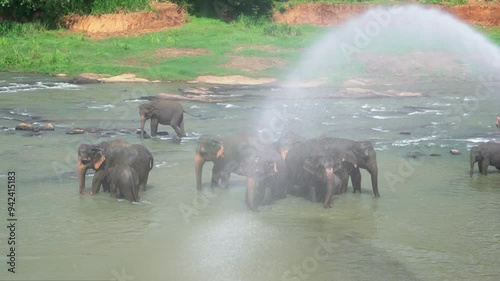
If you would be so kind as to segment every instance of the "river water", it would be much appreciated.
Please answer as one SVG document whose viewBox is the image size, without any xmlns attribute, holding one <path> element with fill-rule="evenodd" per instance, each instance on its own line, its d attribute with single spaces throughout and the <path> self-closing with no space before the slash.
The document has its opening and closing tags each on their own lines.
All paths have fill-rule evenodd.
<svg viewBox="0 0 500 281">
<path fill-rule="evenodd" d="M 139 127 L 138 105 L 146 101 L 136 98 L 161 92 L 174 92 L 191 84 L 121 84 L 73 85 L 53 77 L 1 73 L 0 78 L 0 182 L 0 280 L 371 280 L 497 280 L 499 275 L 500 246 L 500 173 L 491 166 L 488 176 L 469 175 L 468 149 L 482 142 L 500 139 L 494 123 L 498 108 L 498 91 L 477 82 L 425 85 L 441 91 L 439 95 L 407 98 L 335 99 L 320 98 L 323 94 L 311 92 L 308 99 L 263 98 L 287 95 L 288 90 L 237 91 L 232 98 L 218 103 L 182 102 L 186 111 L 205 117 L 200 119 L 185 115 L 186 137 L 180 143 L 173 141 L 171 135 L 142 140 L 137 135 L 125 133 Z M 380 199 L 372 199 L 368 172 L 362 170 L 362 194 L 348 194 L 335 197 L 333 209 L 325 209 L 304 199 L 290 196 L 258 212 L 249 211 L 244 203 L 245 178 L 233 174 L 229 190 L 208 189 L 211 163 L 205 164 L 202 193 L 196 193 L 193 159 L 197 140 L 201 134 L 222 134 L 245 131 L 276 138 L 285 125 L 308 137 L 325 135 L 372 141 L 378 155 Z M 110 198 L 108 193 L 80 196 L 76 174 L 77 148 L 80 143 L 96 143 L 115 138 L 145 145 L 154 154 L 155 166 L 150 174 L 147 191 L 140 194 L 142 203 L 135 204 Z M 16 174 L 15 211 L 15 274 L 8 272 L 10 259 L 7 198 L 7 174 L 10 170 Z M 49 121 L 55 125 L 55 131 L 33 135 L 13 129 L 21 120 Z M 79 127 L 98 127 L 112 129 L 123 129 L 123 133 L 102 137 L 92 134 L 68 135 L 65 130 Z M 425 156 L 408 159 L 407 154 L 417 151 Z M 463 154 L 449 154 L 450 148 L 458 148 Z M 159 130 L 173 133 L 172 128 L 160 125 Z M 87 178 L 87 191 L 91 182 L 90 174 Z M 236 96 L 251 93 L 248 98 Z"/>
</svg>

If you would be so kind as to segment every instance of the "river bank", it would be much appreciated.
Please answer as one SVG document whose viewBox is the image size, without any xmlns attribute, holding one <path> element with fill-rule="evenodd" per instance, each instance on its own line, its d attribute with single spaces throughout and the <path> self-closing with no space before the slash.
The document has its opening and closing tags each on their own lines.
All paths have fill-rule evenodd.
<svg viewBox="0 0 500 281">
<path fill-rule="evenodd" d="M 156 17 L 152 12 L 86 17 L 80 21 L 72 16 L 70 30 L 50 31 L 32 35 L 29 45 L 15 37 L 1 37 L 0 71 L 15 72 L 35 72 L 68 77 L 77 83 L 150 82 L 188 81 L 194 83 L 254 85 L 258 84 L 305 87 L 331 85 L 340 86 L 347 81 L 373 79 L 370 75 L 375 72 L 384 79 L 376 79 L 372 84 L 393 83 L 395 78 L 414 81 L 428 80 L 430 74 L 421 68 L 435 67 L 446 72 L 445 79 L 466 79 L 462 74 L 467 66 L 445 48 L 436 47 L 430 50 L 416 39 L 414 44 L 391 43 L 388 50 L 371 50 L 350 44 L 363 52 L 357 52 L 355 57 L 343 56 L 339 72 L 334 72 L 330 75 L 290 80 L 290 70 L 296 68 L 312 46 L 328 33 L 351 28 L 351 36 L 345 41 L 358 39 L 355 26 L 347 26 L 376 5 L 358 5 L 318 3 L 306 3 L 294 5 L 283 13 L 277 12 L 272 23 L 242 21 L 227 23 L 218 20 L 188 17 L 174 4 L 157 3 L 165 6 L 157 7 Z M 438 16 L 448 17 L 451 10 L 462 11 L 463 21 L 470 21 L 470 26 L 474 31 L 485 35 L 498 45 L 500 41 L 500 27 L 489 27 L 497 24 L 495 16 L 499 3 L 472 5 L 466 14 L 461 6 L 441 8 L 434 6 L 422 7 L 423 11 L 449 9 Z M 380 69 L 379 65 L 388 63 L 392 67 Z M 338 49 L 324 55 L 336 56 Z M 461 23 L 458 16 L 452 18 L 454 23 Z M 445 35 L 457 32 L 448 28 Z M 474 26 L 478 20 L 482 20 L 479 24 L 486 27 Z M 382 27 L 385 22 L 375 22 Z M 441 67 L 436 61 L 446 63 Z M 156 20 L 161 21 L 163 25 L 157 25 Z M 369 25 L 361 26 L 357 29 L 362 29 Z"/>
</svg>

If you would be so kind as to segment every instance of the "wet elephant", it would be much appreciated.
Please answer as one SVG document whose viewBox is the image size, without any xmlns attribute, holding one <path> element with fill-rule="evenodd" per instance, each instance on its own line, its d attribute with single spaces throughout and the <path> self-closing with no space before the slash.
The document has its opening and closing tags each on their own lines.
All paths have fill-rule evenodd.
<svg viewBox="0 0 500 281">
<path fill-rule="evenodd" d="M 274 143 L 267 146 L 245 161 L 242 169 L 244 170 L 247 176 L 246 201 L 248 207 L 252 210 L 257 210 L 258 206 L 271 204 L 275 200 L 281 199 L 286 197 L 286 187 L 285 183 L 286 175 L 286 168 L 284 159 L 281 156 L 281 151 L 278 143 Z"/>
<path fill-rule="evenodd" d="M 332 198 L 335 191 L 340 189 L 340 179 L 335 173 L 340 167 L 342 163 L 342 158 L 339 151 L 328 151 L 319 143 L 317 139 L 311 139 L 293 145 L 289 150 L 286 157 L 286 164 L 288 177 L 287 192 L 296 195 L 301 195 L 307 197 L 310 201 L 315 202 L 322 201 L 324 208 L 328 208 L 332 207 Z"/>
<path fill-rule="evenodd" d="M 245 175 L 245 172 L 241 170 L 241 164 L 251 155 L 255 152 L 255 148 L 250 144 L 251 138 L 247 135 L 238 133 L 224 136 L 201 136 L 196 149 L 194 162 L 196 178 L 196 187 L 199 192 L 202 188 L 201 178 L 202 180 L 202 171 L 203 167 L 206 162 L 212 162 L 214 163 L 212 171 L 211 186 L 218 186 L 220 181 L 220 186 L 227 189 L 231 173 L 236 173 L 241 175 Z"/>
<path fill-rule="evenodd" d="M 291 131 L 284 134 L 273 143 L 266 145 L 249 158 L 246 162 L 246 166 L 242 169 L 246 170 L 247 177 L 246 204 L 252 210 L 257 210 L 258 206 L 263 205 L 269 205 L 275 201 L 286 197 L 287 175 L 287 170 L 285 160 L 289 149 L 296 143 L 306 140 L 304 137 Z"/>
<path fill-rule="evenodd" d="M 118 164 L 124 164 L 128 165 L 138 173 L 139 185 L 139 190 L 145 190 L 149 174 L 153 166 L 153 156 L 146 147 L 136 144 L 131 145 L 127 142 L 119 139 L 113 141 L 100 143 L 96 145 L 92 144 L 83 144 L 78 147 L 78 164 L 79 190 L 81 194 L 85 194 L 85 173 L 90 168 L 96 170 L 93 178 L 91 194 L 98 193 L 102 184 L 105 191 L 109 190 L 109 185 L 105 179 L 107 173 L 106 169 Z"/>
<path fill-rule="evenodd" d="M 488 166 L 495 166 L 500 171 L 500 143 L 488 142 L 475 147 L 471 148 L 470 155 L 470 177 L 474 176 L 473 175 L 474 164 L 477 162 L 478 163 L 479 171 L 482 175 L 487 175 Z"/>
<path fill-rule="evenodd" d="M 348 152 L 353 153 L 355 157 L 356 167 L 350 167 L 347 180 L 350 176 L 354 191 L 355 192 L 361 192 L 361 177 L 360 168 L 365 169 L 370 173 L 373 193 L 373 197 L 380 197 L 378 189 L 378 167 L 376 157 L 376 153 L 371 142 L 367 141 L 356 141 L 348 139 L 328 137 L 322 137 L 321 142 L 325 143 L 328 149 L 332 149 L 340 151 L 345 155 Z M 342 186 L 346 186 L 346 182 L 344 179 Z"/>
<path fill-rule="evenodd" d="M 184 128 L 184 117 L 183 112 L 196 117 L 200 117 L 191 114 L 184 110 L 182 105 L 176 101 L 156 99 L 146 104 L 139 105 L 139 113 L 141 125 L 141 138 L 144 138 L 144 126 L 146 120 L 151 119 L 151 136 L 156 136 L 158 131 L 158 124 L 166 125 L 170 125 L 175 131 L 178 139 L 186 136 Z"/>
<path fill-rule="evenodd" d="M 139 176 L 136 170 L 125 164 L 117 164 L 110 167 L 106 170 L 106 180 L 110 187 L 110 191 L 111 197 L 116 198 L 124 198 L 132 202 L 139 202 Z"/>
</svg>

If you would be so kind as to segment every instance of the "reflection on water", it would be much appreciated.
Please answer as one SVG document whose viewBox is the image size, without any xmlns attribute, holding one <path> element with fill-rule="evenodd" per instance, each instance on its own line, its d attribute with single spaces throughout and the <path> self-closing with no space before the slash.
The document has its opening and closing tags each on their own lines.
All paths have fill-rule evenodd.
<svg viewBox="0 0 500 281">
<path fill-rule="evenodd" d="M 0 93 L 0 154 L 0 181 L 5 181 L 7 171 L 15 170 L 17 175 L 18 266 L 16 275 L 9 275 L 6 269 L 6 254 L 0 255 L 0 280 L 70 280 L 322 280 L 495 280 L 500 273 L 496 262 L 500 259 L 499 190 L 500 173 L 492 167 L 488 176 L 469 177 L 468 149 L 480 142 L 498 139 L 499 134 L 494 124 L 498 106 L 496 100 L 478 100 L 479 110 L 460 115 L 460 123 L 450 119 L 449 108 L 462 104 L 468 93 L 454 88 L 455 96 L 391 99 L 315 100 L 250 99 L 236 102 L 218 103 L 181 102 L 191 112 L 208 118 L 201 119 L 185 115 L 185 125 L 188 137 L 179 142 L 172 141 L 173 129 L 160 125 L 159 131 L 168 131 L 170 135 L 142 140 L 135 134 L 120 134 L 103 137 L 97 134 L 67 135 L 65 129 L 95 127 L 132 130 L 139 127 L 137 97 L 187 86 L 182 84 L 143 85 L 115 84 L 54 88 Z M 371 140 L 378 154 L 380 199 L 372 199 L 368 173 L 363 171 L 362 194 L 349 194 L 334 198 L 334 207 L 328 210 L 301 198 L 289 197 L 257 212 L 248 211 L 244 201 L 245 178 L 233 175 L 229 190 L 208 189 L 211 163 L 205 166 L 203 193 L 196 193 L 193 160 L 197 140 L 200 135 L 285 128 L 294 128 L 307 137 L 325 135 Z M 90 197 L 77 195 L 76 149 L 80 143 L 96 143 L 118 137 L 145 145 L 154 154 L 155 166 L 150 175 L 147 192 L 141 193 L 141 204 L 113 200 L 105 192 Z M 34 117 L 54 123 L 57 130 L 30 137 L 23 132 L 10 130 L 20 121 Z M 5 254 L 7 233 L 0 230 L 0 252 Z M 0 222 L 6 219 L 6 202 L 0 201 Z M 285 120 L 283 126 L 269 124 L 274 116 Z M 422 152 L 423 156 L 413 159 L 405 156 L 412 151 Z M 449 148 L 458 148 L 462 155 L 450 155 Z M 23 80 L 41 81 L 44 77 L 27 77 Z M 17 78 L 16 83 L 36 85 Z M 432 152 L 442 156 L 429 157 Z M 88 176 L 87 189 L 92 179 Z"/>
</svg>

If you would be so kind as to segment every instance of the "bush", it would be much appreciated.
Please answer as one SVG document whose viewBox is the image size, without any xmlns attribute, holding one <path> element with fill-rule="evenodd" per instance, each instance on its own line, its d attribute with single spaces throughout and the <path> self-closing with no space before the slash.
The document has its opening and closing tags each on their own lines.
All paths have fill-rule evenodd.
<svg viewBox="0 0 500 281">
<path fill-rule="evenodd" d="M 66 15 L 73 14 L 83 14 L 81 15 L 112 13 L 118 11 L 133 11 L 144 10 L 148 8 L 150 0 L 0 0 L 0 17 L 6 20 L 18 22 L 26 22 L 39 21 L 48 25 L 52 28 L 57 26 L 60 18 Z"/>
<path fill-rule="evenodd" d="M 173 2 L 188 8 L 188 12 L 198 16 L 215 17 L 228 21 L 236 20 L 240 15 L 245 15 L 253 17 L 268 17 L 271 15 L 273 7 L 273 0 L 174 0 Z"/>
</svg>

